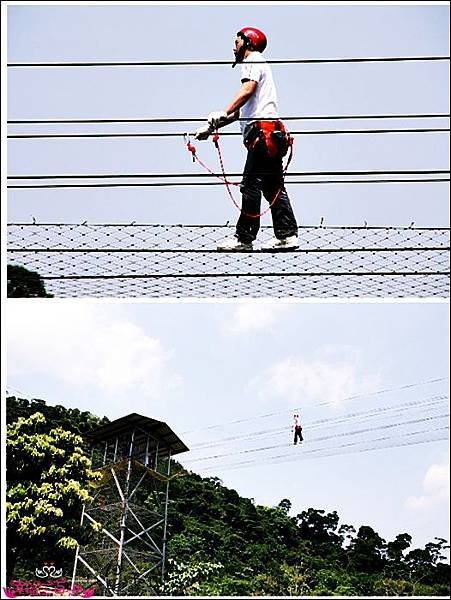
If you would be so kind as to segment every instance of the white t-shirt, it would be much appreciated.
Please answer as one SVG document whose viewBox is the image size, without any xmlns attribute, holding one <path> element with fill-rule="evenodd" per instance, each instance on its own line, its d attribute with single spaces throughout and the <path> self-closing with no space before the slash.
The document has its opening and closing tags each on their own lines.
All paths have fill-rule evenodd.
<svg viewBox="0 0 451 600">
<path fill-rule="evenodd" d="M 247 119 L 251 119 L 248 121 L 240 121 L 241 132 L 255 118 L 269 119 L 278 118 L 277 100 L 277 96 L 271 70 L 260 52 L 253 51 L 243 61 L 241 68 L 241 80 L 246 79 L 257 82 L 257 88 L 252 96 L 240 110 L 240 118 Z"/>
</svg>

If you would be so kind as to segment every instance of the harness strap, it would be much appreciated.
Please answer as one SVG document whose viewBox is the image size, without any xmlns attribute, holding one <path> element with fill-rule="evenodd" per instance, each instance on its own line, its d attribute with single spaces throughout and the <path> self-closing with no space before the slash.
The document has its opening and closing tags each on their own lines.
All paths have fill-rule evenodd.
<svg viewBox="0 0 451 600">
<path fill-rule="evenodd" d="M 275 131 L 281 131 L 286 135 L 288 147 L 284 154 L 289 150 L 289 155 L 285 166 L 282 173 L 282 179 L 280 187 L 266 209 L 260 213 L 256 214 L 245 213 L 240 205 L 236 201 L 231 191 L 230 186 L 234 186 L 239 187 L 240 184 L 228 181 L 226 176 L 222 154 L 219 143 L 219 134 L 216 130 L 211 138 L 217 151 L 222 173 L 222 177 L 217 175 L 202 161 L 198 158 L 196 148 L 188 139 L 187 144 L 187 149 L 192 155 L 193 162 L 197 162 L 207 171 L 222 181 L 225 185 L 229 196 L 236 208 L 245 216 L 251 218 L 259 218 L 267 213 L 274 205 L 283 190 L 285 177 L 288 167 L 291 162 L 293 155 L 293 148 L 294 138 L 288 134 L 281 121 L 272 122 L 270 121 L 261 121 L 255 123 L 260 125 L 267 123 L 272 124 L 272 128 L 264 126 L 263 131 L 269 134 Z M 278 153 L 280 151 L 272 139 L 271 142 Z M 258 136 L 250 147 L 254 147 L 259 140 Z"/>
</svg>

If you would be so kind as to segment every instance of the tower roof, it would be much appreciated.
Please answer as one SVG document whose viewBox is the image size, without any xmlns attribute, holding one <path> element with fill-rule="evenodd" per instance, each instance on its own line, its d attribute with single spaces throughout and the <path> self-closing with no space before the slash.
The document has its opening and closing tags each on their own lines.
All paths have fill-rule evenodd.
<svg viewBox="0 0 451 600">
<path fill-rule="evenodd" d="M 135 430 L 135 442 L 148 436 L 149 435 L 153 445 L 159 444 L 160 452 L 165 448 L 171 451 L 171 455 L 178 454 L 190 450 L 165 422 L 164 422 L 140 415 L 136 413 L 132 413 L 95 429 L 86 434 L 87 439 L 93 443 L 108 442 L 118 437 L 129 434 Z"/>
</svg>

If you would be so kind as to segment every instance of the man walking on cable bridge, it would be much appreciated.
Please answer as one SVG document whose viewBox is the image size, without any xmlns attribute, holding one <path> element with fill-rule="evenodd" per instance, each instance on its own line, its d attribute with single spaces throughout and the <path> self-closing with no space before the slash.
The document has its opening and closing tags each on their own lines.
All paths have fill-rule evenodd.
<svg viewBox="0 0 451 600">
<path fill-rule="evenodd" d="M 222 111 L 210 113 L 207 125 L 197 130 L 195 136 L 199 140 L 205 140 L 216 130 L 239 119 L 244 143 L 247 149 L 247 158 L 240 187 L 242 195 L 241 213 L 236 226 L 235 236 L 220 243 L 217 249 L 221 251 L 252 251 L 260 226 L 260 216 L 261 194 L 269 202 L 272 218 L 275 237 L 261 246 L 262 251 L 296 250 L 299 246 L 297 223 L 285 188 L 282 161 L 290 146 L 290 137 L 283 123 L 278 117 L 276 91 L 270 67 L 261 55 L 267 44 L 267 38 L 263 32 L 253 27 L 245 27 L 237 33 L 234 51 L 236 64 L 241 62 L 241 86 L 228 106 Z"/>
</svg>

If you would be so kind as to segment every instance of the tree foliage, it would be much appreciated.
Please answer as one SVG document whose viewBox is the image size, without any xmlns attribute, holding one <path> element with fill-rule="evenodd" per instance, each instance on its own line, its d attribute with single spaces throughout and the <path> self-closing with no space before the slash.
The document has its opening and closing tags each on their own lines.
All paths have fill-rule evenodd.
<svg viewBox="0 0 451 600">
<path fill-rule="evenodd" d="M 89 484 L 94 482 L 98 477 L 91 469 L 91 464 L 82 447 L 83 439 L 79 436 L 60 427 L 50 429 L 43 414 L 38 412 L 28 417 L 19 417 L 17 421 L 7 426 L 7 486 L 6 497 L 9 576 L 12 576 L 17 557 L 40 555 L 46 557 L 49 552 L 61 554 L 73 550 L 82 539 L 82 531 L 80 525 L 81 506 L 90 499 Z"/>
<path fill-rule="evenodd" d="M 250 499 L 240 497 L 235 491 L 224 487 L 218 478 L 203 478 L 191 472 L 171 482 L 171 503 L 169 515 L 170 540 L 168 548 L 169 556 L 184 566 L 191 575 L 204 565 L 221 564 L 222 568 L 199 578 L 198 595 L 334 596 L 421 595 L 449 595 L 449 565 L 443 562 L 446 541 L 440 538 L 420 549 L 410 550 L 411 536 L 406 533 L 398 534 L 394 540 L 387 542 L 369 526 L 362 526 L 357 530 L 351 525 L 341 523 L 336 511 L 328 512 L 311 507 L 294 516 L 290 516 L 291 502 L 284 497 L 275 507 L 258 506 Z"/>
<path fill-rule="evenodd" d="M 108 423 L 110 421 L 106 417 L 100 418 L 87 411 L 81 411 L 78 409 L 66 408 L 60 405 L 53 406 L 47 405 L 45 401 L 41 399 L 25 399 L 14 396 L 7 397 L 6 412 L 6 419 L 8 424 L 15 422 L 20 417 L 27 418 L 38 411 L 43 414 L 50 427 L 60 427 L 68 431 L 81 435 L 97 427 Z"/>
<path fill-rule="evenodd" d="M 47 293 L 41 277 L 37 272 L 29 270 L 21 266 L 8 264 L 7 267 L 7 296 L 10 298 L 16 298 L 25 297 L 29 298 L 42 297 L 50 298 L 54 296 Z"/>
</svg>

